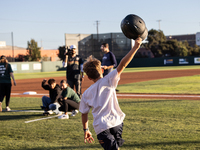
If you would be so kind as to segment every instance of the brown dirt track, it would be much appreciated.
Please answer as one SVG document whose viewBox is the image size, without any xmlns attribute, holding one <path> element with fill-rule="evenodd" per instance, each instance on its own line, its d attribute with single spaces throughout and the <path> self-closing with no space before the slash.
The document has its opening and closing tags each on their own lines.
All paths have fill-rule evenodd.
<svg viewBox="0 0 200 150">
<path fill-rule="evenodd" d="M 188 70 L 179 70 L 159 71 L 154 71 L 130 73 L 122 73 L 121 78 L 119 82 L 119 84 L 123 84 L 130 83 L 146 81 L 160 79 L 177 77 L 188 76 L 196 75 L 200 74 L 200 69 L 192 69 Z M 48 94 L 48 91 L 45 91 L 41 86 L 42 78 L 37 78 L 39 79 L 30 79 L 16 80 L 17 84 L 17 86 L 12 86 L 12 93 L 21 93 L 18 95 L 11 95 L 11 97 L 42 97 L 42 95 L 22 95 L 22 93 L 29 91 L 34 91 L 38 93 L 36 94 Z M 138 97 L 137 94 L 134 94 L 134 97 L 130 96 L 117 96 L 120 98 L 159 98 L 155 96 L 152 96 L 156 94 L 149 94 L 143 97 L 142 97 L 140 93 Z M 82 84 L 82 92 L 84 92 L 92 83 L 86 76 L 85 79 L 83 83 Z M 65 77 L 51 77 L 54 78 L 58 83 L 63 79 L 65 79 Z M 199 97 L 200 95 L 194 95 L 194 97 L 187 97 L 187 99 L 200 99 Z M 183 99 L 181 96 L 184 96 L 182 95 L 179 96 L 181 97 L 175 96 L 177 97 L 173 97 L 173 99 Z M 170 97 L 166 97 L 164 98 L 171 99 L 171 97 Z M 50 78 L 45 78 L 48 79 Z"/>
</svg>

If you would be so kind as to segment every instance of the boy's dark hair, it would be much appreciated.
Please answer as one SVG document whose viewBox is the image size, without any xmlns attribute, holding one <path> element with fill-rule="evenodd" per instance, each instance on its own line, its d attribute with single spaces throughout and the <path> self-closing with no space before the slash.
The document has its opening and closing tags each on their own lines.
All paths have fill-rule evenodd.
<svg viewBox="0 0 200 150">
<path fill-rule="evenodd" d="M 61 80 L 60 84 L 64 83 L 68 85 L 66 86 L 69 86 L 66 80 Z"/>
<path fill-rule="evenodd" d="M 61 83 L 62 84 L 63 83 L 67 83 L 66 80 L 61 80 L 60 84 Z"/>
<path fill-rule="evenodd" d="M 54 82 L 55 84 L 55 79 L 49 79 L 48 82 L 49 85 L 53 84 Z"/>
<path fill-rule="evenodd" d="M 92 55 L 88 57 L 87 60 L 83 65 L 83 69 L 85 73 L 86 73 L 89 78 L 94 79 L 98 79 L 96 78 L 100 77 L 101 72 L 102 74 L 101 69 L 101 63 L 98 59 L 94 58 Z"/>
<path fill-rule="evenodd" d="M 103 43 L 100 45 L 104 45 L 102 46 L 109 48 L 109 44 L 107 43 Z"/>
</svg>

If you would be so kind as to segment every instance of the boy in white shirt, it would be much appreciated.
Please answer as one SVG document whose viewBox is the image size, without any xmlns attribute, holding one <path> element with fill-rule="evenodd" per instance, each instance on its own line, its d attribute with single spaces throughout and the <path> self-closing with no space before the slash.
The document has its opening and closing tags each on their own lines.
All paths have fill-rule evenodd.
<svg viewBox="0 0 200 150">
<path fill-rule="evenodd" d="M 113 71 L 103 78 L 101 66 L 101 62 L 91 56 L 87 60 L 84 64 L 83 67 L 84 72 L 87 74 L 88 78 L 95 83 L 92 85 L 83 93 L 80 105 L 79 110 L 82 114 L 82 121 L 84 133 L 84 142 L 88 141 L 88 143 L 92 143 L 93 139 L 92 135 L 88 127 L 88 114 L 91 107 L 94 120 L 93 122 L 93 126 L 98 138 L 99 142 L 105 150 L 118 150 L 122 145 L 124 141 L 121 136 L 123 129 L 123 122 L 125 115 L 120 108 L 118 102 L 115 90 L 119 82 L 121 73 L 130 62 L 139 48 L 142 42 L 142 38 L 137 38 L 135 41 L 135 45 L 121 61 L 117 68 Z"/>
</svg>

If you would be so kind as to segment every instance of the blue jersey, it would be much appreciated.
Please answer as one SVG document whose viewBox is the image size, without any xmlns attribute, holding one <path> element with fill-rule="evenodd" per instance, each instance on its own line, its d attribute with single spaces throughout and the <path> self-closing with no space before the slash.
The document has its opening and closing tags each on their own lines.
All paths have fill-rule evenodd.
<svg viewBox="0 0 200 150">
<path fill-rule="evenodd" d="M 112 52 L 107 52 L 109 53 L 104 54 L 102 60 L 102 66 L 109 66 L 113 65 L 115 68 L 117 66 L 117 62 L 115 56 Z M 107 75 L 109 73 L 114 69 L 112 68 L 110 69 L 104 70 L 103 76 Z"/>
</svg>

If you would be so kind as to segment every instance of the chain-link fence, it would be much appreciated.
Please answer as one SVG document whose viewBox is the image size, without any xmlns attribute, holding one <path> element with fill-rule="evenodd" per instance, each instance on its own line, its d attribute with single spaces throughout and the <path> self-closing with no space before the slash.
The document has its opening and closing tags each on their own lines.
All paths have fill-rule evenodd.
<svg viewBox="0 0 200 150">
<path fill-rule="evenodd" d="M 13 33 L 11 32 L 9 33 L 0 33 L 0 56 L 3 55 L 7 56 L 8 61 L 13 61 L 14 52 L 13 47 Z"/>
<path fill-rule="evenodd" d="M 104 34 L 92 34 L 82 39 L 78 42 L 79 51 L 79 55 L 84 59 L 85 59 L 89 56 L 92 55 L 96 58 L 100 60 L 102 59 L 103 55 L 102 51 L 101 51 L 100 47 L 102 43 L 107 43 L 109 44 L 109 48 L 114 54 L 116 58 L 116 59 L 120 59 L 131 49 L 132 45 L 131 40 L 125 37 L 123 33 L 108 33 Z"/>
</svg>

